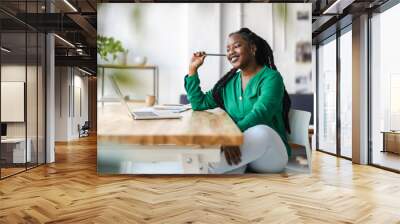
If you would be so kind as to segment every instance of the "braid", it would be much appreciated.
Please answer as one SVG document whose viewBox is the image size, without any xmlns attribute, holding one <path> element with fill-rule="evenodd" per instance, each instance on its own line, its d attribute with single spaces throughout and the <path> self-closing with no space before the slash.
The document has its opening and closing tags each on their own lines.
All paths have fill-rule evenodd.
<svg viewBox="0 0 400 224">
<path fill-rule="evenodd" d="M 255 46 L 257 46 L 257 51 L 260 45 L 262 50 L 258 53 L 263 55 L 260 55 L 259 60 L 264 62 L 262 63 L 266 64 L 270 69 L 277 70 L 276 66 L 274 62 L 273 52 L 270 46 L 267 42 L 267 41 L 260 37 L 256 35 L 256 39 L 260 44 Z M 284 95 L 282 100 L 283 108 L 283 117 L 285 128 L 289 134 L 291 131 L 289 121 L 289 113 L 291 105 L 291 101 L 288 93 L 287 92 L 286 87 L 284 90 Z M 256 60 L 257 58 L 257 53 L 256 51 Z"/>
<path fill-rule="evenodd" d="M 268 43 L 264 40 L 265 43 L 267 48 L 268 62 L 270 68 L 274 70 L 277 70 L 276 65 L 274 63 L 274 59 L 272 50 Z"/>
<path fill-rule="evenodd" d="M 212 94 L 214 99 L 219 107 L 225 110 L 225 108 L 223 100 L 221 96 L 221 92 L 220 91 L 225 87 L 228 82 L 228 81 L 232 79 L 236 73 L 237 69 L 233 68 L 222 77 L 214 86 Z"/>
</svg>

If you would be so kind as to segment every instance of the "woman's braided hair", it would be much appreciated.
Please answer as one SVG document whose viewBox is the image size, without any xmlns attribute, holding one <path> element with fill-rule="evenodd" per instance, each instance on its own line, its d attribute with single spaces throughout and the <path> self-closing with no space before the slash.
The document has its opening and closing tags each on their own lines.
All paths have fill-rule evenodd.
<svg viewBox="0 0 400 224">
<path fill-rule="evenodd" d="M 247 28 L 241 28 L 239 31 L 231 33 L 229 36 L 236 34 L 238 34 L 250 44 L 255 44 L 256 48 L 255 56 L 257 64 L 261 65 L 265 65 L 274 70 L 278 70 L 277 69 L 274 63 L 274 59 L 272 50 L 269 44 L 264 39 L 257 35 Z M 225 110 L 224 102 L 221 96 L 221 91 L 231 79 L 236 75 L 237 69 L 233 68 L 222 77 L 215 85 L 213 89 L 213 96 L 215 100 L 219 107 Z M 283 117 L 285 128 L 289 134 L 290 132 L 289 120 L 288 116 L 291 104 L 290 98 L 285 88 L 284 90 L 283 105 Z"/>
</svg>

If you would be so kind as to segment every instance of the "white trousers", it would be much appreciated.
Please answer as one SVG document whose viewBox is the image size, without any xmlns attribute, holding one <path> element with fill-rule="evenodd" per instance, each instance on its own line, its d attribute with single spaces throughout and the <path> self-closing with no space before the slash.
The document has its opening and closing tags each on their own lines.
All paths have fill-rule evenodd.
<svg viewBox="0 0 400 224">
<path fill-rule="evenodd" d="M 288 161 L 288 157 L 285 145 L 276 131 L 266 125 L 258 125 L 247 129 L 244 133 L 244 143 L 240 146 L 241 154 L 241 162 L 236 165 L 229 165 L 226 160 L 224 153 L 221 151 L 221 161 L 216 163 L 209 163 L 209 173 L 216 174 L 220 174 L 224 173 L 231 174 L 237 174 L 244 173 L 248 165 L 252 171 L 260 173 L 274 173 L 281 172 L 286 166 Z"/>
</svg>

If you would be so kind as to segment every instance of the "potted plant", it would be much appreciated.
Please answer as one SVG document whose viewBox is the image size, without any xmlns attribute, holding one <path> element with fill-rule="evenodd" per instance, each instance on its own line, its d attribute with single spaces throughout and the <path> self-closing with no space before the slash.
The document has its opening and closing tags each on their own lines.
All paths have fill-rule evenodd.
<svg viewBox="0 0 400 224">
<path fill-rule="evenodd" d="M 126 56 L 128 52 L 128 50 L 124 49 L 122 46 L 121 42 L 118 40 L 116 40 L 112 37 L 107 37 L 99 35 L 97 35 L 97 52 L 103 60 L 109 62 L 109 58 L 110 54 L 112 57 L 112 61 L 115 61 L 119 52 L 125 54 L 124 57 L 124 63 L 126 63 Z"/>
</svg>

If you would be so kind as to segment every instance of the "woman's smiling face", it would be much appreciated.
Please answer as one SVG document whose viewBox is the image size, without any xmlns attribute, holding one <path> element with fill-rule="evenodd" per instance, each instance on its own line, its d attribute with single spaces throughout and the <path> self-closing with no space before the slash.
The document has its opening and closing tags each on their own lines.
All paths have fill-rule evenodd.
<svg viewBox="0 0 400 224">
<path fill-rule="evenodd" d="M 251 61 L 251 60 L 255 60 L 255 47 L 254 45 L 250 45 L 248 41 L 247 41 L 239 34 L 233 34 L 229 36 L 229 38 L 227 48 L 227 58 L 232 65 L 233 67 L 237 69 L 246 67 Z"/>
</svg>

